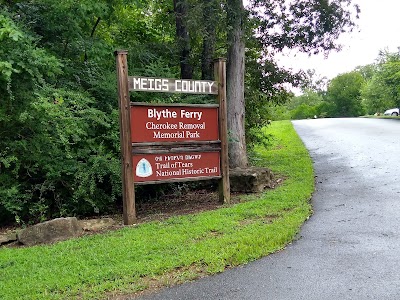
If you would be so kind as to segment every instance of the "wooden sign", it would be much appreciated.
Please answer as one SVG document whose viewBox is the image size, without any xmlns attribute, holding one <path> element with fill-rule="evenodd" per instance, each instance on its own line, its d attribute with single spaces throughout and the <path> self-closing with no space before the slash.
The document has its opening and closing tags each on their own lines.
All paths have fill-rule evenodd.
<svg viewBox="0 0 400 300">
<path fill-rule="evenodd" d="M 131 117 L 130 121 L 131 127 L 131 140 L 133 143 L 142 142 L 167 142 L 198 141 L 208 141 L 219 140 L 218 115 L 218 105 L 188 106 L 168 106 L 152 105 L 141 103 L 131 103 Z"/>
<path fill-rule="evenodd" d="M 210 179 L 219 179 L 219 194 L 220 202 L 225 203 L 230 202 L 230 196 L 229 175 L 226 106 L 226 63 L 224 59 L 217 60 L 214 65 L 216 81 L 128 76 L 127 51 L 115 51 L 117 69 L 122 167 L 122 188 L 124 225 L 132 225 L 136 219 L 134 184 L 150 184 L 163 182 L 188 181 Z M 210 105 L 164 104 L 130 103 L 129 91 L 186 93 L 193 94 L 212 94 L 217 95 L 218 104 Z"/>
<path fill-rule="evenodd" d="M 154 77 L 144 77 L 128 76 L 129 88 L 130 91 L 160 92 L 182 93 L 195 94 L 211 94 L 218 95 L 218 87 L 217 82 L 213 81 L 203 80 L 179 79 L 156 78 Z"/>
<path fill-rule="evenodd" d="M 220 152 L 181 152 L 179 153 L 153 154 L 134 154 L 133 159 L 134 181 L 137 183 L 154 183 L 158 181 L 172 181 L 178 179 L 184 179 L 220 177 Z"/>
</svg>

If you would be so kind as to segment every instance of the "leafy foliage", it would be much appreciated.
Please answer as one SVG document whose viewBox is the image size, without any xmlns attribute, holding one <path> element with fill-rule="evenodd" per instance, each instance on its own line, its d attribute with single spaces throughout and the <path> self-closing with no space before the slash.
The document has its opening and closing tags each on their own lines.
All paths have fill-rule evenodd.
<svg viewBox="0 0 400 300">
<path fill-rule="evenodd" d="M 395 53 L 381 52 L 378 58 L 378 61 L 371 72 L 371 75 L 362 91 L 363 103 L 369 114 L 379 113 L 383 112 L 389 108 L 400 106 L 400 86 L 399 82 L 400 76 L 400 53 Z"/>
<path fill-rule="evenodd" d="M 354 13 L 357 19 L 361 9 L 356 5 L 351 6 L 351 0 L 332 0 L 334 1 L 320 0 L 276 1 L 256 0 L 252 0 L 252 14 L 260 20 L 258 32 L 264 44 L 275 50 L 279 51 L 285 48 L 297 48 L 304 52 L 312 52 L 317 53 L 321 51 L 326 52 L 335 49 L 340 49 L 340 44 L 337 44 L 337 39 L 344 31 L 351 31 L 355 24 L 352 15 Z"/>
<path fill-rule="evenodd" d="M 338 36 L 343 32 L 352 30 L 354 25 L 353 12 L 358 19 L 359 8 L 355 5 L 351 7 L 351 1 L 346 0 L 324 1 L 317 0 L 313 1 L 277 1 L 251 0 L 249 12 L 250 18 L 247 24 L 248 28 L 246 44 L 247 49 L 246 56 L 246 107 L 251 108 L 246 110 L 246 130 L 248 146 L 252 146 L 252 141 L 258 141 L 257 135 L 252 134 L 254 128 L 266 125 L 269 119 L 310 118 L 316 115 L 327 116 L 328 112 L 324 111 L 329 105 L 322 104 L 322 98 L 318 103 L 300 104 L 289 104 L 297 99 L 292 93 L 287 92 L 287 85 L 304 88 L 313 85 L 313 89 L 317 91 L 320 98 L 322 90 L 326 84 L 324 78 L 311 82 L 311 77 L 316 75 L 312 71 L 295 73 L 290 70 L 279 69 L 274 61 L 274 55 L 285 48 L 294 49 L 310 53 L 317 53 L 321 51 L 327 54 L 329 51 L 340 49 L 340 45 L 336 43 Z M 288 101 L 288 106 L 283 105 Z"/>
<path fill-rule="evenodd" d="M 362 98 L 362 104 L 368 114 L 372 114 L 384 112 L 387 108 L 395 107 L 395 101 L 391 96 L 383 80 L 380 76 L 376 75 L 371 80 L 367 81 L 361 92 Z"/>
<path fill-rule="evenodd" d="M 359 116 L 363 114 L 361 102 L 361 89 L 364 83 L 364 79 L 360 73 L 353 71 L 355 72 L 346 73 L 338 76 L 333 79 L 328 86 L 327 95 L 328 100 L 335 105 L 335 116 L 340 117 L 350 117 Z"/>
<path fill-rule="evenodd" d="M 110 212 L 118 208 L 121 198 L 119 151 L 119 134 L 116 89 L 115 66 L 113 53 L 115 49 L 128 49 L 129 73 L 141 76 L 178 77 L 181 72 L 179 39 L 176 33 L 176 16 L 172 1 L 141 0 L 131 1 L 116 0 L 82 1 L 29 0 L 25 1 L 3 1 L 0 17 L 0 224 L 12 222 L 34 222 L 65 215 L 80 215 Z M 251 146 L 265 138 L 259 129 L 269 122 L 273 105 L 286 102 L 292 95 L 285 89 L 285 82 L 300 85 L 303 75 L 278 68 L 274 60 L 274 51 L 287 47 L 299 47 L 306 52 L 315 49 L 330 50 L 338 47 L 332 43 L 341 30 L 347 30 L 353 25 L 348 10 L 344 6 L 345 0 L 328 1 L 293 2 L 277 16 L 275 8 L 281 6 L 283 1 L 253 1 L 253 9 L 262 4 L 272 18 L 257 15 L 254 10 L 244 12 L 246 48 L 246 115 L 247 145 Z M 212 58 L 227 55 L 229 30 L 227 24 L 229 8 L 226 1 L 208 0 L 180 0 L 187 5 L 187 15 L 184 20 L 189 36 L 190 52 L 187 57 L 195 78 L 209 78 L 212 73 Z M 209 103 L 216 100 L 209 97 L 153 93 L 131 93 L 131 100 L 149 102 L 166 102 Z M 276 26 L 284 29 L 280 38 L 272 32 Z M 294 26 L 298 17 L 303 27 Z"/>
</svg>

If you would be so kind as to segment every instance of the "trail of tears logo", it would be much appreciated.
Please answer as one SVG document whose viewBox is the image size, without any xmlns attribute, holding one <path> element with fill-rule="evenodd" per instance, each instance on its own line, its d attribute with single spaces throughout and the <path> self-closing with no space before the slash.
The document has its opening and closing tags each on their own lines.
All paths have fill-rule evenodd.
<svg viewBox="0 0 400 300">
<path fill-rule="evenodd" d="M 138 163 L 136 167 L 136 175 L 143 178 L 151 176 L 153 173 L 152 167 L 150 163 L 147 159 L 143 158 L 138 162 Z"/>
</svg>

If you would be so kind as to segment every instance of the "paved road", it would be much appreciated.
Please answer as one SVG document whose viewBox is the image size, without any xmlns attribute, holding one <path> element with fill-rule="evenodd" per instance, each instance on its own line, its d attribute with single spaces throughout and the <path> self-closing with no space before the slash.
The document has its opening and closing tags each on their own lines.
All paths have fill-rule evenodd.
<svg viewBox="0 0 400 300">
<path fill-rule="evenodd" d="M 316 191 L 313 197 L 314 215 L 303 227 L 300 238 L 285 250 L 244 266 L 191 283 L 163 290 L 159 293 L 145 296 L 141 299 L 186 299 L 216 300 L 253 299 L 284 300 L 289 299 L 325 300 L 363 299 L 400 299 L 400 168 L 400 120 L 352 119 L 321 119 L 298 121 L 294 122 L 295 128 L 303 140 L 313 159 L 316 173 Z"/>
</svg>

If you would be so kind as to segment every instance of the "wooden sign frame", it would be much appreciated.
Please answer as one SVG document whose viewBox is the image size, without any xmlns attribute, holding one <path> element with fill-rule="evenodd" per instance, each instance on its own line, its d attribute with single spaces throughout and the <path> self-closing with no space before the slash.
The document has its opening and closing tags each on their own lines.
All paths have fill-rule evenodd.
<svg viewBox="0 0 400 300">
<path fill-rule="evenodd" d="M 230 197 L 227 128 L 226 80 L 226 60 L 221 58 L 214 61 L 215 81 L 208 81 L 177 79 L 134 77 L 128 76 L 127 56 L 128 52 L 124 50 L 115 51 L 118 90 L 122 170 L 123 219 L 125 225 L 135 224 L 136 219 L 135 196 L 135 187 L 133 167 L 133 154 L 175 153 L 197 153 L 218 152 L 220 156 L 219 176 L 204 176 L 145 182 L 140 184 L 151 184 L 165 182 L 177 182 L 213 179 L 219 179 L 219 198 L 221 203 L 230 203 Z M 218 118 L 219 140 L 205 141 L 199 141 L 132 143 L 131 138 L 131 105 L 129 91 L 165 92 L 203 94 L 211 94 L 216 95 L 218 104 L 211 104 L 210 107 L 218 107 Z M 198 107 L 202 105 L 175 104 L 168 105 L 172 106 Z M 148 103 L 134 103 L 134 105 L 155 105 Z M 167 107 L 168 104 L 154 104 Z"/>
</svg>

